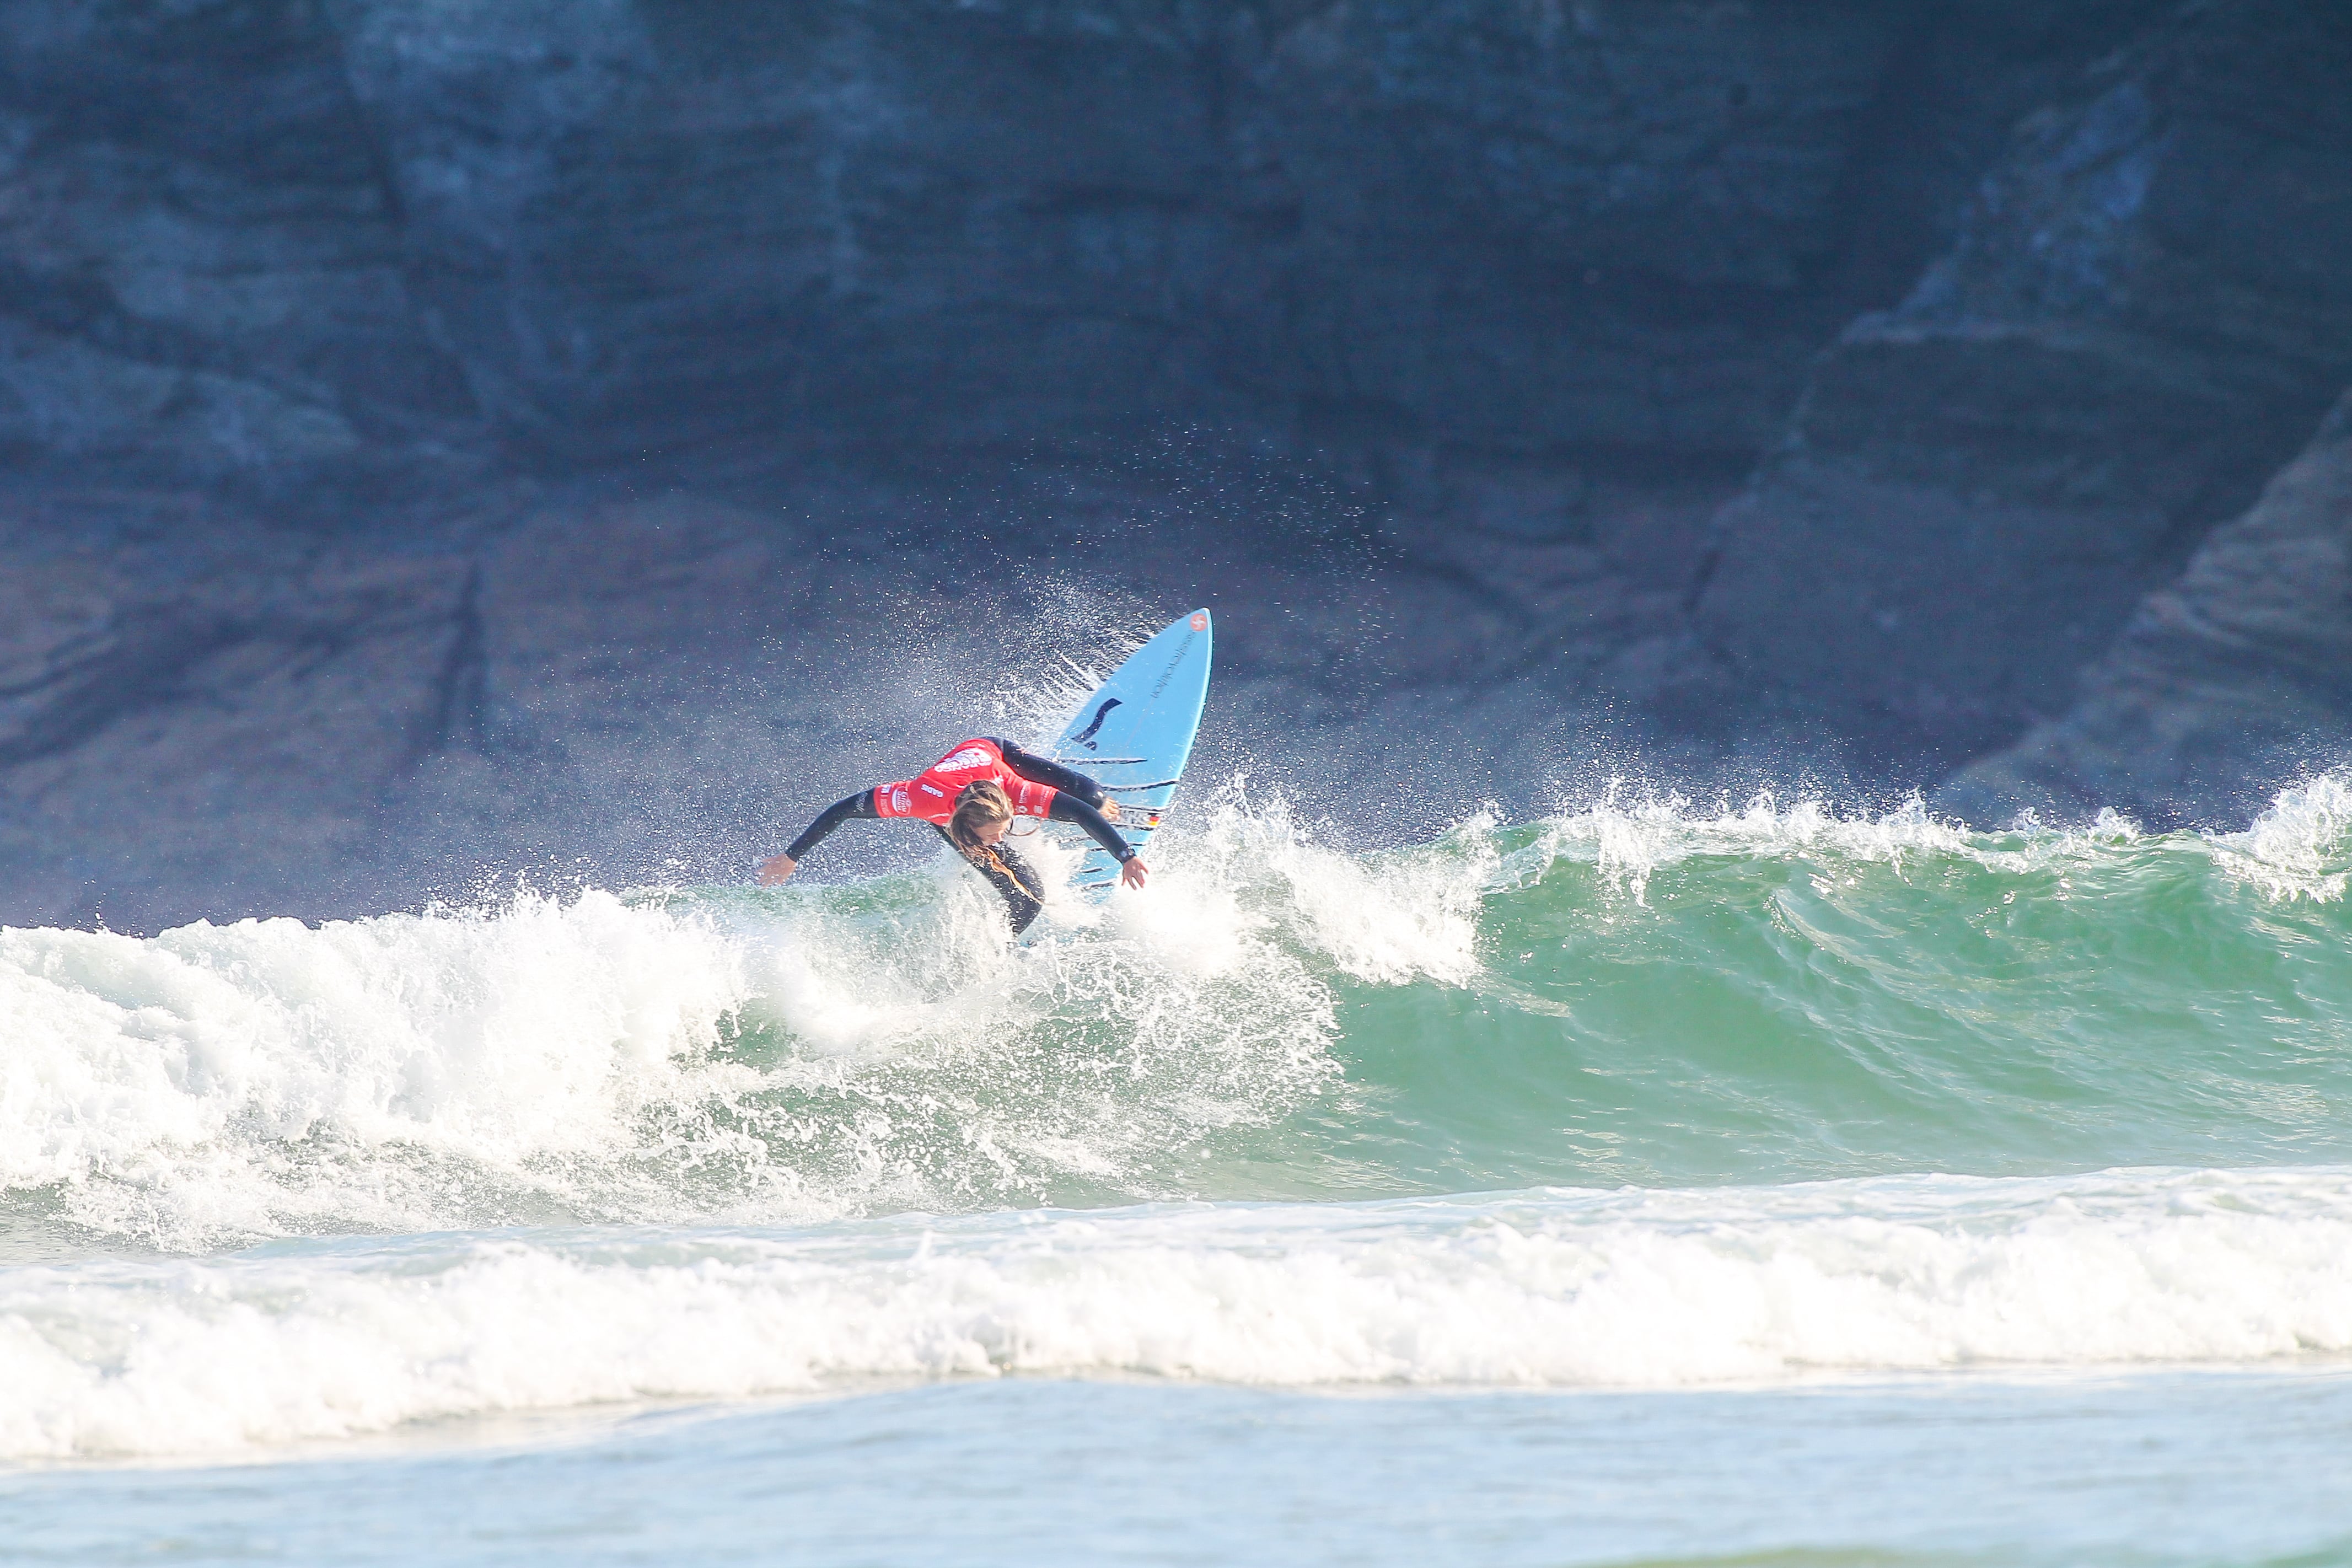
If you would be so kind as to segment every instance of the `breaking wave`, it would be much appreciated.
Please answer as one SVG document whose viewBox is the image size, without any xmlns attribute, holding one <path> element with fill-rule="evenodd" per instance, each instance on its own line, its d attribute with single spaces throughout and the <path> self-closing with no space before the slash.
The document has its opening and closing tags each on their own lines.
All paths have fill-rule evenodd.
<svg viewBox="0 0 2352 1568">
<path fill-rule="evenodd" d="M 1516 826 L 1477 817 L 1422 846 L 1358 858 L 1325 847 L 1313 824 L 1234 788 L 1161 837 L 1150 893 L 1056 906 L 1030 943 L 1012 942 L 987 891 L 950 860 L 848 885 L 593 893 L 309 927 L 289 920 L 184 927 L 148 940 L 83 931 L 0 931 L 0 1222 L 16 1233 L 197 1251 L 273 1237 L 586 1223 L 791 1225 L 879 1214 L 1160 1200 L 1344 1197 L 1532 1186 L 1755 1183 L 1927 1170 L 2018 1176 L 2114 1166 L 2300 1163 L 2352 1160 L 2352 924 L 2343 895 L 2352 856 L 2352 791 L 2331 775 L 2287 792 L 2244 834 L 2152 836 L 2110 816 L 2081 831 L 1971 832 L 1912 810 L 1863 820 L 1803 803 L 1701 812 L 1679 802 L 1604 803 Z"/>
</svg>

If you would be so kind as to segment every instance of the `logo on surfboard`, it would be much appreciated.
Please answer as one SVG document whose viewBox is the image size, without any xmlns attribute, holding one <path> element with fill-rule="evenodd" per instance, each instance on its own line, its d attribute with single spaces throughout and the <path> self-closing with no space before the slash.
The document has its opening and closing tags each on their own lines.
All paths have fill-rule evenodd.
<svg viewBox="0 0 2352 1568">
<path fill-rule="evenodd" d="M 1097 710 L 1088 727 L 1071 739 L 1077 744 L 1082 745 L 1090 751 L 1098 750 L 1098 742 L 1094 739 L 1110 710 L 1123 704 L 1121 699 L 1112 698 L 1105 700 Z"/>
</svg>

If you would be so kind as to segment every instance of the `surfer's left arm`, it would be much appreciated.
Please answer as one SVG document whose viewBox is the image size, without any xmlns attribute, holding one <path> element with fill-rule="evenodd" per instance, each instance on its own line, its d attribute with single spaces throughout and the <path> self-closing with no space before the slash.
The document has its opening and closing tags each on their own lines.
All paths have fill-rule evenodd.
<svg viewBox="0 0 2352 1568">
<path fill-rule="evenodd" d="M 1108 821 L 1118 821 L 1119 808 L 1097 781 L 1066 766 L 1027 751 L 1006 741 L 991 737 L 1011 769 L 1024 778 L 1049 786 L 1065 795 L 1072 795 L 1098 811 Z"/>
<path fill-rule="evenodd" d="M 1048 818 L 1079 825 L 1097 843 L 1121 863 L 1121 882 L 1139 889 L 1145 885 L 1149 870 L 1139 856 L 1096 807 L 1073 794 L 1057 791 L 1048 807 Z"/>
</svg>

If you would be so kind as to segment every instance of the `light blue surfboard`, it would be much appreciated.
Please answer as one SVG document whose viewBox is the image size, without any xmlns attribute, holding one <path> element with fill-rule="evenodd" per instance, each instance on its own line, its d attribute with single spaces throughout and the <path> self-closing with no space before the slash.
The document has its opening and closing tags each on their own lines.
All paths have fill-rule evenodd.
<svg viewBox="0 0 2352 1568">
<path fill-rule="evenodd" d="M 1157 829 L 1181 777 L 1197 732 L 1210 674 L 1213 635 L 1211 615 L 1204 607 L 1175 620 L 1131 655 L 1087 698 L 1046 754 L 1096 779 L 1122 808 L 1118 828 L 1131 845 L 1142 850 Z M 1056 824 L 1054 831 L 1091 846 L 1074 879 L 1076 886 L 1097 899 L 1118 881 L 1118 862 L 1073 827 Z"/>
</svg>

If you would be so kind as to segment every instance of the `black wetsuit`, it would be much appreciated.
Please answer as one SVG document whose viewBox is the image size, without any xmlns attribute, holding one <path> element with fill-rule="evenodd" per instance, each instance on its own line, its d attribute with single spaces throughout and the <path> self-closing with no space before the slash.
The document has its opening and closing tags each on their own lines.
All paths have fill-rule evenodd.
<svg viewBox="0 0 2352 1568">
<path fill-rule="evenodd" d="M 1087 776 L 1001 740 L 990 737 L 1013 773 L 1057 791 L 1049 809 L 1048 818 L 1077 825 L 1122 864 L 1137 854 L 1097 809 L 1108 797 L 1102 787 Z M 1040 875 L 1011 846 L 999 843 L 989 855 L 975 856 L 956 845 L 944 827 L 930 825 L 990 882 L 1005 900 L 1014 934 L 1022 933 L 1042 910 L 1045 888 Z M 784 852 L 798 863 L 845 820 L 880 818 L 870 788 L 838 801 L 820 814 Z"/>
</svg>

